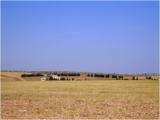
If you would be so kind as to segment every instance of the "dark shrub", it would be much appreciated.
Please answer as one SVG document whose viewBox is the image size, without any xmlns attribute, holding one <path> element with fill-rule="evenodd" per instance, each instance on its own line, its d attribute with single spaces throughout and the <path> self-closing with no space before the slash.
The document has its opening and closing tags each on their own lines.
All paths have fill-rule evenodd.
<svg viewBox="0 0 160 120">
<path fill-rule="evenodd" d="M 36 77 L 45 76 L 42 74 L 39 73 L 35 74 L 22 74 L 21 77 Z"/>
<path fill-rule="evenodd" d="M 123 76 L 121 75 L 120 74 L 119 79 L 122 79 L 123 81 Z"/>
<path fill-rule="evenodd" d="M 64 76 L 63 78 L 62 76 L 61 80 L 65 80 Z"/>
<path fill-rule="evenodd" d="M 116 78 L 117 80 L 117 75 L 112 75 L 112 78 Z"/>
<path fill-rule="evenodd" d="M 95 74 L 95 77 L 104 77 L 104 74 Z"/>
<path fill-rule="evenodd" d="M 109 78 L 109 74 L 108 74 L 104 76 L 107 78 Z"/>
<path fill-rule="evenodd" d="M 50 76 L 49 76 L 49 80 L 55 80 Z"/>
<path fill-rule="evenodd" d="M 137 78 L 134 76 L 133 75 L 132 80 L 135 80 Z"/>
<path fill-rule="evenodd" d="M 146 76 L 146 79 L 152 79 L 152 77 L 150 76 Z"/>
<path fill-rule="evenodd" d="M 132 79 L 133 80 L 138 80 L 138 77 L 137 76 L 133 76 Z"/>
</svg>

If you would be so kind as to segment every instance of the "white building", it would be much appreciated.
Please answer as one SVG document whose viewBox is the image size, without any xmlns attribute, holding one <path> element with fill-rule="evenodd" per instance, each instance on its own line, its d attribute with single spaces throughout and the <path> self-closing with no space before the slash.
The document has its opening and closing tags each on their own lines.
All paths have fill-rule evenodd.
<svg viewBox="0 0 160 120">
<path fill-rule="evenodd" d="M 47 77 L 43 77 L 42 76 L 41 81 L 46 81 L 47 79 Z"/>
<path fill-rule="evenodd" d="M 41 81 L 52 80 L 61 80 L 61 77 L 56 75 L 51 75 L 47 76 L 43 77 L 42 76 Z"/>
<path fill-rule="evenodd" d="M 52 79 L 57 80 L 61 80 L 61 77 L 56 75 L 51 75 Z"/>
</svg>

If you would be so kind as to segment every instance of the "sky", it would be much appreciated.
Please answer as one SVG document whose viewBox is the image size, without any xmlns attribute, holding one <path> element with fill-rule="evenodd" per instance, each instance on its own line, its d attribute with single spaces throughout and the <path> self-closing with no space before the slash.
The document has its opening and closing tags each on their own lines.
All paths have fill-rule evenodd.
<svg viewBox="0 0 160 120">
<path fill-rule="evenodd" d="M 98 72 L 107 73 L 158 73 L 159 61 L 159 39 L 158 6 L 158 2 L 142 2 L 138 1 L 130 2 L 125 1 L 117 2 L 113 1 L 93 2 L 85 2 L 87 1 L 79 2 L 52 2 L 54 1 L 46 2 L 42 1 L 36 2 L 31 1 L 25 2 L 13 2 L 1 2 L 1 22 L 2 28 L 1 35 L 1 64 L 2 70 L 17 70 L 64 71 Z"/>
</svg>

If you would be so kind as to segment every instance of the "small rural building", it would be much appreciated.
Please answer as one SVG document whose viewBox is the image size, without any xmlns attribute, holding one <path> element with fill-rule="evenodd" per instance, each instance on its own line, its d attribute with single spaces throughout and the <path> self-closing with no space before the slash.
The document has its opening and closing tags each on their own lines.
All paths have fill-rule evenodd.
<svg viewBox="0 0 160 120">
<path fill-rule="evenodd" d="M 51 79 L 56 80 L 61 80 L 61 77 L 56 75 L 51 75 Z"/>
<path fill-rule="evenodd" d="M 44 77 L 40 78 L 42 80 L 40 81 L 44 81 L 48 80 L 48 77 Z"/>
<path fill-rule="evenodd" d="M 61 77 L 56 75 L 49 75 L 44 77 L 43 78 L 42 76 L 41 81 L 52 80 L 61 80 Z"/>
</svg>

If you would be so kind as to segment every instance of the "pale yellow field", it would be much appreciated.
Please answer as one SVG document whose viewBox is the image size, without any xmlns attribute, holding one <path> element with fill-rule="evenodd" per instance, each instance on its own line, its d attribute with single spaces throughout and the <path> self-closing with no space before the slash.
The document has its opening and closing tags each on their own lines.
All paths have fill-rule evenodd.
<svg viewBox="0 0 160 120">
<path fill-rule="evenodd" d="M 2 106 L 1 109 L 2 114 L 2 118 L 16 118 L 14 119 L 23 118 L 69 118 L 109 118 L 120 119 L 124 118 L 137 119 L 158 119 L 159 111 L 159 101 L 158 80 L 152 81 L 154 80 L 104 80 L 82 81 L 47 81 L 43 82 L 39 81 L 21 81 L 7 80 L 7 77 L 4 77 L 1 83 L 2 90 L 1 94 L 1 102 Z"/>
</svg>

